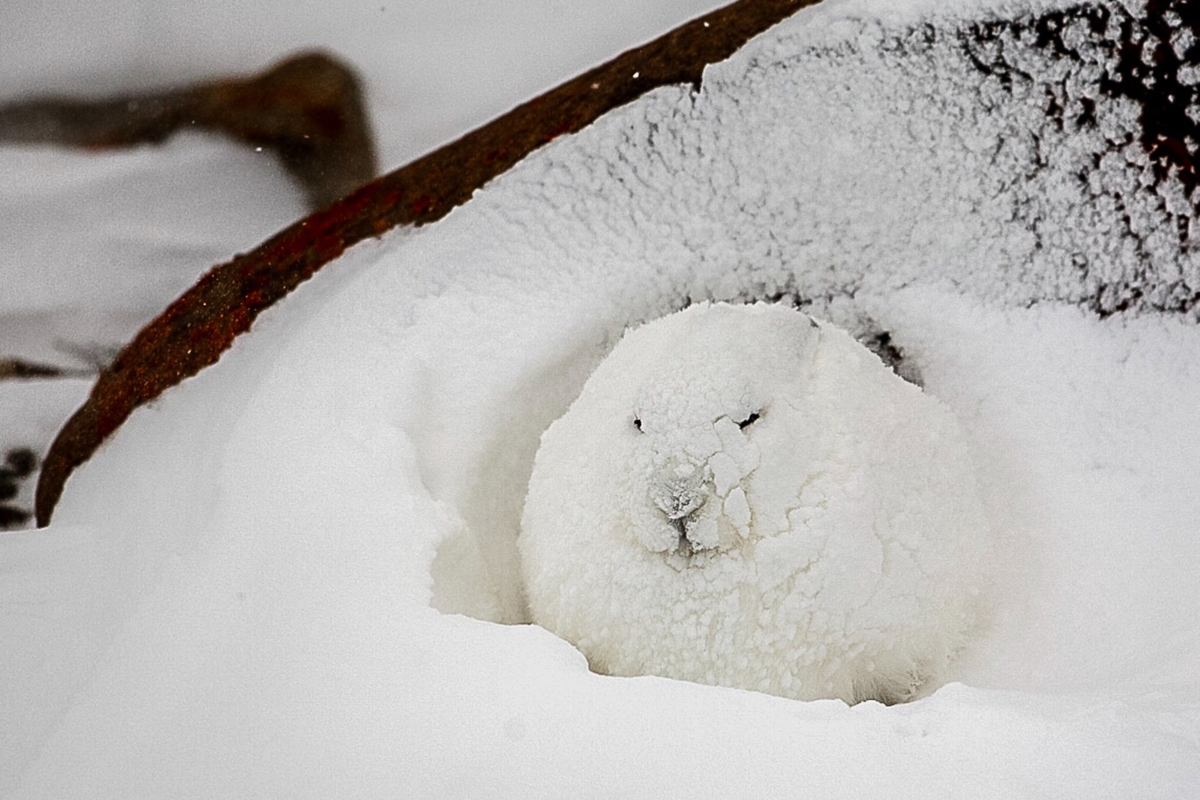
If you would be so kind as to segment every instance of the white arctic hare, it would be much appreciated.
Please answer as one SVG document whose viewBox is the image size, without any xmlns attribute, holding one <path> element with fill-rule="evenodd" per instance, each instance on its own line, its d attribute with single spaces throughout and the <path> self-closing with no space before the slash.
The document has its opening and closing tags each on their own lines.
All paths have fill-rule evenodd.
<svg viewBox="0 0 1200 800">
<path fill-rule="evenodd" d="M 656 675 L 767 692 L 794 698 L 898 701 L 935 682 L 977 625 L 989 536 L 972 467 L 959 427 L 946 406 L 899 378 L 844 331 L 779 305 L 700 304 L 630 331 L 599 366 L 567 413 L 544 432 L 526 498 L 520 541 L 527 597 L 533 620 L 577 646 L 597 671 L 615 675 Z"/>
</svg>

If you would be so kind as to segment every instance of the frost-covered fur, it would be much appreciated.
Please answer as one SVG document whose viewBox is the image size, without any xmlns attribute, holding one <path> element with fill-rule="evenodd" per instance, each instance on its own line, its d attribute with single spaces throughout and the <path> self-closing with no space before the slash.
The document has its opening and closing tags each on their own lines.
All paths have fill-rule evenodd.
<svg viewBox="0 0 1200 800">
<path fill-rule="evenodd" d="M 988 530 L 962 434 L 947 407 L 899 378 L 843 331 L 782 306 L 702 304 L 630 331 L 594 373 L 569 411 L 543 434 L 526 499 L 520 542 L 528 601 L 534 621 L 576 645 L 598 672 L 619 675 L 649 674 L 758 690 L 799 699 L 902 700 L 940 679 L 952 655 L 977 627 Z"/>
</svg>

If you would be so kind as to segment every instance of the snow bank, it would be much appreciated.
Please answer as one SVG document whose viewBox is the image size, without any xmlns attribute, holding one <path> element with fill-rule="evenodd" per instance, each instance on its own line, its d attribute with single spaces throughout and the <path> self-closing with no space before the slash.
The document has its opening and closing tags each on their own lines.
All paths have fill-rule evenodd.
<svg viewBox="0 0 1200 800">
<path fill-rule="evenodd" d="M 1148 162 L 1133 145 L 1082 184 L 1068 179 L 1115 130 L 1132 130 L 1137 116 L 1121 98 L 1096 103 L 1097 126 L 1048 130 L 1037 86 L 1007 93 L 963 56 L 936 9 L 912 6 L 878 21 L 877 3 L 845 2 L 805 11 L 708 72 L 701 92 L 664 88 L 537 152 L 439 224 L 360 245 L 263 316 L 220 362 L 139 411 L 69 482 L 50 531 L 3 537 L 2 630 L 0 701 L 0 791 L 19 797 L 306 796 L 781 796 L 802 792 L 831 797 L 1184 797 L 1200 783 L 1200 637 L 1194 464 L 1200 417 L 1200 332 L 1182 316 L 1095 316 L 1122 281 L 1148 292 L 1195 284 L 1191 250 L 1139 227 L 1174 212 L 1148 195 L 1171 196 L 1173 184 L 1139 184 Z M 657 678 L 619 679 L 593 675 L 574 648 L 524 620 L 513 542 L 539 434 L 562 413 L 625 328 L 701 299 L 749 300 L 779 295 L 833 317 L 870 318 L 888 332 L 966 429 L 999 545 L 999 610 L 992 631 L 939 693 L 905 706 L 796 701 Z M 1125 252 L 1134 233 L 1153 259 Z M 1102 198 L 1120 189 L 1125 207 L 1112 211 Z M 1052 160 L 1038 143 L 1059 135 Z M 1112 213 L 1130 218 L 1115 236 Z"/>
</svg>

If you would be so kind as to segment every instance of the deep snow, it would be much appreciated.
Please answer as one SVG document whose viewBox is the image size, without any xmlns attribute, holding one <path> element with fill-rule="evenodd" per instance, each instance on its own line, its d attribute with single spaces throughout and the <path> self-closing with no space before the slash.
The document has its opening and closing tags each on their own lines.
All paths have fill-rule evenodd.
<svg viewBox="0 0 1200 800">
<path fill-rule="evenodd" d="M 1032 87 L 1014 98 L 974 76 L 949 42 L 906 38 L 904 25 L 929 14 L 945 27 L 950 11 L 863 1 L 830 3 L 800 14 L 707 73 L 702 92 L 664 88 L 531 156 L 440 223 L 361 244 L 271 310 L 220 362 L 139 411 L 68 483 L 51 529 L 0 538 L 0 637 L 20 646 L 0 649 L 0 779 L 13 796 L 503 796 L 1188 797 L 1200 783 L 1200 589 L 1191 575 L 1200 552 L 1194 458 L 1200 438 L 1200 332 L 1183 315 L 1098 316 L 1086 307 L 1115 275 L 1138 277 L 1138 261 L 1102 234 L 1105 192 L 1135 184 L 1145 161 L 1103 163 L 1086 191 L 1066 178 L 1105 137 L 1085 129 L 1063 131 L 1055 159 L 1024 182 L 1010 179 L 1040 160 L 1030 132 L 1045 121 Z M 940 692 L 908 705 L 799 701 L 657 678 L 597 677 L 574 648 L 537 627 L 488 622 L 523 618 L 514 539 L 539 434 L 562 413 L 626 327 L 700 299 L 754 299 L 784 293 L 833 318 L 868 319 L 889 333 L 966 430 L 999 544 L 997 620 Z M 1148 235 L 1162 273 L 1195 274 L 1191 251 Z M 1101 126 L 1131 127 L 1130 109 L 1118 101 L 1097 108 Z M 1164 210 L 1132 191 L 1138 226 Z M 1029 219 L 1064 221 L 1051 235 L 1030 234 Z"/>
</svg>

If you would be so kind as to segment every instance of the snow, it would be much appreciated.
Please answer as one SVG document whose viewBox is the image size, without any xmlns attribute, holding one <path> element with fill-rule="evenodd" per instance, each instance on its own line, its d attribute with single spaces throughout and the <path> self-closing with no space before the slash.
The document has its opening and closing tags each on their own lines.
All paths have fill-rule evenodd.
<svg viewBox="0 0 1200 800">
<path fill-rule="evenodd" d="M 0 357 L 61 369 L 65 377 L 52 380 L 0 381 L 0 456 L 17 447 L 42 455 L 65 420 L 85 400 L 95 373 L 143 326 L 209 267 L 269 236 L 305 212 L 301 197 L 271 158 L 218 138 L 190 133 L 176 136 L 161 147 L 148 146 L 100 154 L 45 147 L 0 147 L 0 242 Z M 14 507 L 32 510 L 34 480 L 21 481 Z"/>
<path fill-rule="evenodd" d="M 213 136 L 190 133 L 174 137 L 162 146 L 147 146 L 99 154 L 40 146 L 10 146 L 0 150 L 6 181 L 0 196 L 0 236 L 6 244 L 0 255 L 0 338 L 5 356 L 79 368 L 68 347 L 119 346 L 210 266 L 272 234 L 305 213 L 301 198 L 271 157 Z"/>
<path fill-rule="evenodd" d="M 932 4 L 856 0 L 805 11 L 707 72 L 702 90 L 663 88 L 538 151 L 438 224 L 360 244 L 265 314 L 220 362 L 138 411 L 68 483 L 51 529 L 0 537 L 0 642 L 0 728 L 0 794 L 16 797 L 310 796 L 699 797 L 815 795 L 833 797 L 1188 797 L 1200 783 L 1200 587 L 1190 573 L 1200 554 L 1194 459 L 1200 433 L 1200 330 L 1187 314 L 1098 315 L 1123 279 L 1164 297 L 1196 276 L 1192 252 L 1153 232 L 1174 184 L 1133 191 L 1147 163 L 1135 144 L 1095 167 L 1087 184 L 1065 179 L 1137 121 L 1125 100 L 1097 104 L 1098 127 L 1046 131 L 1036 86 L 1007 93 L 968 68 L 950 40 L 887 38 L 906 21 L 944 13 Z M 843 325 L 865 320 L 887 332 L 964 429 L 998 542 L 996 620 L 935 694 L 901 706 L 806 702 L 655 677 L 596 676 L 568 643 L 524 620 L 515 539 L 539 435 L 564 412 L 627 327 L 684 307 L 691 299 L 750 301 L 782 294 Z M 1113 234 L 1110 199 L 1120 192 L 1154 272 Z"/>
<path fill-rule="evenodd" d="M 791 698 L 899 701 L 938 688 L 949 661 L 979 627 L 991 542 L 968 449 L 950 410 L 892 372 L 845 332 L 778 304 L 698 304 L 628 332 L 594 372 L 569 410 L 543 433 L 529 484 L 518 540 L 531 619 L 579 648 L 595 671 L 613 675 L 656 675 L 763 691 Z"/>
</svg>

